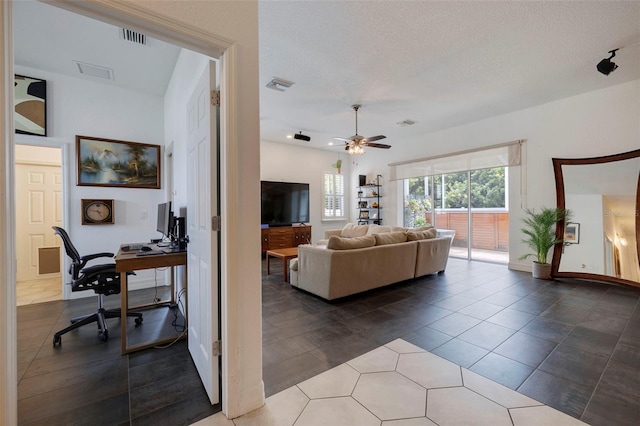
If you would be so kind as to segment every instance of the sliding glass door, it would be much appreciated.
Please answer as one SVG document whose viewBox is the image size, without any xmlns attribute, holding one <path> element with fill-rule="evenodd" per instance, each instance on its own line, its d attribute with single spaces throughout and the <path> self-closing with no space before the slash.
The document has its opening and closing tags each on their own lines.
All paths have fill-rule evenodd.
<svg viewBox="0 0 640 426">
<path fill-rule="evenodd" d="M 404 227 L 417 227 L 430 223 L 440 230 L 454 230 L 455 234 L 451 250 L 450 256 L 459 258 L 483 260 L 504 263 L 508 263 L 508 238 L 507 167 L 492 168 L 436 175 L 404 180 Z"/>
</svg>

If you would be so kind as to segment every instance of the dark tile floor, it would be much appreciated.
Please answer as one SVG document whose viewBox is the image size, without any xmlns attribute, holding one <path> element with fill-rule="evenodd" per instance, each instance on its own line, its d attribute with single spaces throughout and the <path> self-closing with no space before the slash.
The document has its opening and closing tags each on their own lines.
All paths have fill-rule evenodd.
<svg viewBox="0 0 640 426">
<path fill-rule="evenodd" d="M 20 425 L 186 425 L 220 411 L 220 405 L 211 406 L 188 352 L 187 341 L 183 339 L 164 349 L 149 349 L 122 356 L 119 319 L 108 320 L 110 340 L 101 343 L 97 338 L 97 326 L 89 325 L 63 335 L 61 347 L 52 347 L 52 334 L 65 327 L 71 317 L 95 311 L 98 299 L 92 297 L 65 302 L 58 301 L 18 307 L 18 419 Z M 128 331 L 129 342 L 136 338 L 136 334 L 174 335 L 179 336 L 183 329 L 184 318 L 168 308 L 143 311 L 144 323 L 136 329 L 131 319 Z M 151 290 L 131 292 L 130 305 L 152 302 L 156 294 Z M 119 307 L 119 296 L 105 297 L 107 308 Z"/>
<path fill-rule="evenodd" d="M 502 265 L 450 259 L 446 273 L 413 280 L 330 303 L 295 289 L 282 281 L 282 274 L 263 275 L 263 375 L 267 397 L 396 338 L 402 338 L 593 425 L 640 425 L 640 289 L 573 280 L 547 282 L 532 279 L 528 273 L 509 271 Z M 19 420 L 21 425 L 56 424 L 118 425 L 135 424 L 179 425 L 192 423 L 221 409 L 209 405 L 183 339 L 167 349 L 150 349 L 121 357 L 118 320 L 111 320 L 110 341 L 101 343 L 95 337 L 95 328 L 89 326 L 64 336 L 61 349 L 51 347 L 52 334 L 64 326 L 70 317 L 95 309 L 95 298 L 64 302 L 51 302 L 18 308 Z M 154 319 L 145 312 L 145 326 Z M 276 263 L 272 270 L 281 271 Z M 163 324 L 167 318 L 156 319 Z"/>
<path fill-rule="evenodd" d="M 271 395 L 397 338 L 401 338 L 592 425 L 640 425 L 640 289 L 576 280 L 543 281 L 532 279 L 529 273 L 510 271 L 503 265 L 450 259 L 446 273 L 424 277 L 333 302 L 327 302 L 291 287 L 278 274 L 263 277 L 263 373 L 267 395 Z M 273 272 L 281 268 L 274 264 Z"/>
</svg>

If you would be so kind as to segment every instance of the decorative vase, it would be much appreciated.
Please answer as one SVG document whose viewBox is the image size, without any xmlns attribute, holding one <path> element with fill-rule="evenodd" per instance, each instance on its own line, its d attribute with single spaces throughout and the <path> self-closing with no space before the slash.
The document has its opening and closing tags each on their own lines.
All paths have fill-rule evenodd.
<svg viewBox="0 0 640 426">
<path fill-rule="evenodd" d="M 534 261 L 532 263 L 532 274 L 533 278 L 548 280 L 552 279 L 551 278 L 551 273 L 552 265 L 547 263 L 541 263 Z"/>
</svg>

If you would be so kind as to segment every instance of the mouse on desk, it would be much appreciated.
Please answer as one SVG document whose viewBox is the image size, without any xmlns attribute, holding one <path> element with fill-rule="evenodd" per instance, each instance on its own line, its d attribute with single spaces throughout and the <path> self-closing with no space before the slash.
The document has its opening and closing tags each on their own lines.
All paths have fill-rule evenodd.
<svg viewBox="0 0 640 426">
<path fill-rule="evenodd" d="M 147 252 L 152 250 L 152 248 L 148 246 L 142 246 L 140 249 L 140 251 Z"/>
</svg>

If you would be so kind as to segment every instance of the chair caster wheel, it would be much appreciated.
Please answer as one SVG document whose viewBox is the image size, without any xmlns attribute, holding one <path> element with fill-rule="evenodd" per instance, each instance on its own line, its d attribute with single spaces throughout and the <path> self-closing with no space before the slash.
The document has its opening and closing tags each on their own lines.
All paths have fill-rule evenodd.
<svg viewBox="0 0 640 426">
<path fill-rule="evenodd" d="M 53 345 L 56 346 L 61 345 L 61 336 L 55 335 L 54 334 L 53 341 Z"/>
<path fill-rule="evenodd" d="M 105 332 L 100 332 L 98 335 L 98 339 L 103 342 L 108 340 L 109 336 L 108 335 L 108 331 L 103 331 Z"/>
<path fill-rule="evenodd" d="M 141 317 L 139 318 L 135 318 L 135 322 L 134 320 L 136 326 L 140 325 L 141 323 L 142 325 L 143 319 Z"/>
</svg>

